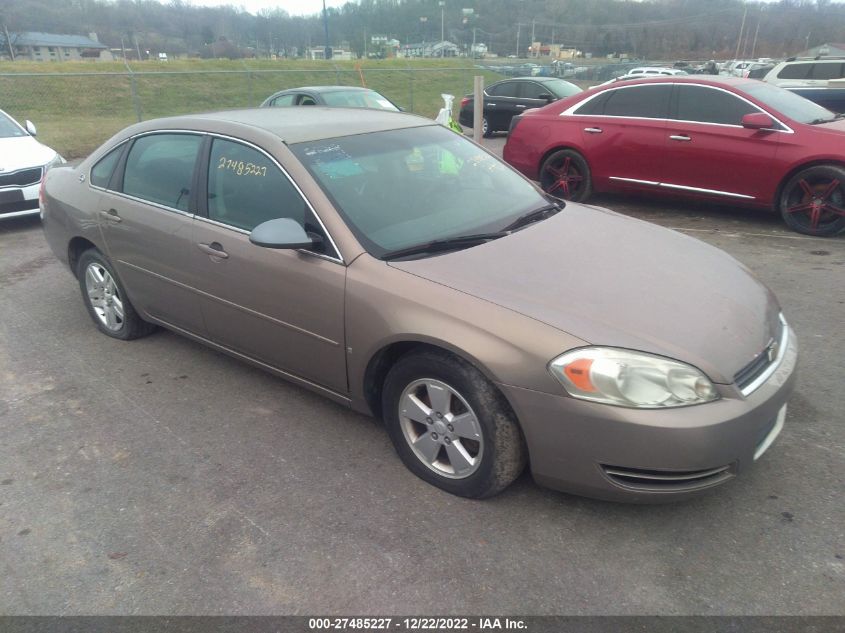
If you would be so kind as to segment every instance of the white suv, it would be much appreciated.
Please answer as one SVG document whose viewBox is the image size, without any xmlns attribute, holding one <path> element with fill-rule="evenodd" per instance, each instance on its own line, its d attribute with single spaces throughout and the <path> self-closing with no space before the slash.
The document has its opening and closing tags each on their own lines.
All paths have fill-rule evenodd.
<svg viewBox="0 0 845 633">
<path fill-rule="evenodd" d="M 764 77 L 764 81 L 783 87 L 809 87 L 816 86 L 820 87 L 829 86 L 832 81 L 845 87 L 845 58 L 805 58 L 799 59 L 791 58 L 774 66 Z"/>
</svg>

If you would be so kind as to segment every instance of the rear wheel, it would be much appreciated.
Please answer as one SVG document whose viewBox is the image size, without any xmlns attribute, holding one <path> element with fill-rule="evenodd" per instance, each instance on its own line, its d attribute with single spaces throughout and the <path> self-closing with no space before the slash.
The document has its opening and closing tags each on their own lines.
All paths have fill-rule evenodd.
<svg viewBox="0 0 845 633">
<path fill-rule="evenodd" d="M 779 210 L 786 224 L 795 231 L 814 236 L 833 236 L 845 230 L 845 169 L 832 165 L 818 165 L 801 171 L 790 179 L 783 188 L 779 203 Z"/>
<path fill-rule="evenodd" d="M 400 359 L 388 374 L 383 391 L 383 412 L 389 435 L 400 457 L 410 470 L 425 481 L 456 495 L 473 498 L 481 498 L 493 495 L 505 488 L 524 470 L 526 459 L 525 445 L 514 415 L 501 394 L 480 372 L 468 363 L 444 352 L 432 351 L 410 354 Z"/>
<path fill-rule="evenodd" d="M 572 150 L 560 150 L 550 155 L 543 163 L 540 170 L 540 182 L 543 190 L 552 195 L 566 200 L 579 201 L 586 200 L 592 193 L 590 170 L 585 160 L 579 153 Z"/>
<path fill-rule="evenodd" d="M 154 330 L 155 326 L 142 320 L 131 304 L 120 282 L 108 261 L 97 249 L 91 249 L 84 252 L 78 260 L 77 275 L 85 304 L 93 321 L 101 332 L 114 338 L 129 340 L 145 336 Z"/>
</svg>

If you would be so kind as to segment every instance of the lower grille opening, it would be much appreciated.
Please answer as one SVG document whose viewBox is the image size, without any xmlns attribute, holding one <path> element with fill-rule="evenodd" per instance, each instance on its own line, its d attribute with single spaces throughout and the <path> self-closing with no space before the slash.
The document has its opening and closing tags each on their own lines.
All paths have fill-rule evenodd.
<svg viewBox="0 0 845 633">
<path fill-rule="evenodd" d="M 730 465 L 705 470 L 685 471 L 673 471 L 638 469 L 606 465 L 601 465 L 603 472 L 614 484 L 627 488 L 653 492 L 686 491 L 701 489 L 723 483 L 734 476 Z"/>
</svg>

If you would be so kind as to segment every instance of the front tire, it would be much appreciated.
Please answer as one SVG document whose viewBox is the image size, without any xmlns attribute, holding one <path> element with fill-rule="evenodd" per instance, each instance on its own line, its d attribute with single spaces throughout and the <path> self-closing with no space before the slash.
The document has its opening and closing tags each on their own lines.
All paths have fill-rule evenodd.
<svg viewBox="0 0 845 633">
<path fill-rule="evenodd" d="M 107 259 L 96 249 L 89 249 L 80 256 L 77 267 L 77 276 L 85 305 L 93 321 L 101 332 L 111 337 L 123 340 L 129 340 L 145 336 L 154 330 L 155 326 L 142 320 L 130 302 L 118 278 Z"/>
<path fill-rule="evenodd" d="M 493 134 L 493 130 L 489 123 L 487 118 L 483 116 L 482 123 L 482 136 L 485 138 L 490 138 Z"/>
<path fill-rule="evenodd" d="M 551 154 L 543 163 L 540 169 L 540 183 L 544 191 L 556 197 L 577 202 L 587 200 L 592 192 L 592 187 L 590 170 L 585 159 L 578 152 L 571 150 L 560 150 Z"/>
<path fill-rule="evenodd" d="M 779 210 L 784 221 L 794 231 L 813 236 L 833 236 L 845 230 L 845 169 L 832 165 L 819 165 L 802 170 L 790 179 L 782 189 L 779 204 Z"/>
<path fill-rule="evenodd" d="M 382 408 L 389 435 L 402 461 L 418 477 L 452 494 L 472 498 L 490 497 L 505 488 L 524 470 L 527 454 L 524 441 L 514 415 L 501 393 L 473 365 L 444 352 L 429 351 L 407 355 L 399 360 L 390 371 L 385 381 L 382 398 Z"/>
</svg>

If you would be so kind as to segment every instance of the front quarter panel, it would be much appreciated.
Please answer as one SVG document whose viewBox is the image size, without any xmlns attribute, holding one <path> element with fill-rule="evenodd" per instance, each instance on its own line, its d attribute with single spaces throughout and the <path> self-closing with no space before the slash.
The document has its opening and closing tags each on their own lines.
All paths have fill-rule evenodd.
<svg viewBox="0 0 845 633">
<path fill-rule="evenodd" d="M 550 393 L 564 394 L 562 387 L 547 370 L 549 360 L 566 350 L 585 344 L 580 339 L 510 310 L 392 267 L 388 264 L 365 254 L 348 267 L 346 301 L 347 353 L 350 388 L 354 408 L 369 411 L 364 394 L 365 373 L 369 362 L 379 351 L 392 344 L 402 342 L 425 343 L 447 349 L 472 363 L 492 381 Z"/>
</svg>

